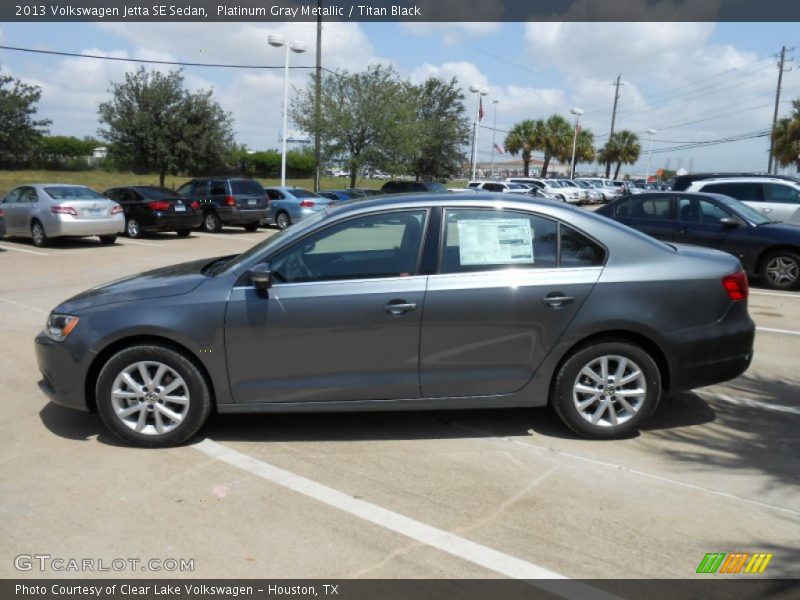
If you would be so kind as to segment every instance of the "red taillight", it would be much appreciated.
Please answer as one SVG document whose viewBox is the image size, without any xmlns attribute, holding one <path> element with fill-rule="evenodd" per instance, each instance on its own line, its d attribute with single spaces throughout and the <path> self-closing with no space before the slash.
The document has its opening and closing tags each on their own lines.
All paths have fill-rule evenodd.
<svg viewBox="0 0 800 600">
<path fill-rule="evenodd" d="M 193 210 L 197 210 L 201 207 L 200 206 L 199 202 L 195 201 L 193 201 L 194 202 L 191 202 L 190 206 Z"/>
<path fill-rule="evenodd" d="M 51 206 L 51 212 L 54 214 L 68 214 L 73 216 L 77 216 L 77 211 L 72 207 L 57 205 Z"/>
<path fill-rule="evenodd" d="M 123 210 L 122 206 L 118 205 L 116 205 L 112 207 L 111 214 L 114 215 L 123 212 Z"/>
<path fill-rule="evenodd" d="M 228 206 L 232 206 L 232 207 L 236 206 L 236 202 L 234 197 L 232 196 L 227 196 L 225 200 L 225 202 Z"/>
<path fill-rule="evenodd" d="M 5 214 L 3 209 L 1 207 L 0 210 L 0 218 L 4 217 L 4 213 Z"/>
<path fill-rule="evenodd" d="M 305 199 L 307 200 L 302 200 L 299 205 L 300 207 L 309 208 L 315 206 L 315 202 L 312 200 Z"/>
<path fill-rule="evenodd" d="M 151 210 L 156 211 L 168 211 L 170 207 L 169 203 L 165 201 L 156 201 L 148 203 L 147 207 Z"/>
<path fill-rule="evenodd" d="M 722 283 L 731 300 L 735 301 L 746 300 L 749 294 L 749 287 L 747 277 L 744 271 L 739 272 L 722 278 Z"/>
</svg>

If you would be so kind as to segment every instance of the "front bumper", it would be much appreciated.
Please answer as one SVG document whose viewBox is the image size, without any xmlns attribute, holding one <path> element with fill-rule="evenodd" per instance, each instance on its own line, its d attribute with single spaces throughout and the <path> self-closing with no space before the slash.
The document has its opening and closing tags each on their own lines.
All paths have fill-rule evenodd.
<svg viewBox="0 0 800 600">
<path fill-rule="evenodd" d="M 69 236 L 79 236 L 77 237 L 89 236 L 110 235 L 122 233 L 125 229 L 125 218 L 122 212 L 110 217 L 106 217 L 91 219 L 66 216 L 57 219 L 51 224 L 51 228 L 46 226 L 46 232 L 49 237 Z"/>
<path fill-rule="evenodd" d="M 54 342 L 41 332 L 35 339 L 35 346 L 37 363 L 43 379 L 39 383 L 39 387 L 52 402 L 70 408 L 86 411 L 91 410 L 86 397 L 85 383 L 88 366 L 84 361 L 77 360 L 65 343 Z"/>
</svg>

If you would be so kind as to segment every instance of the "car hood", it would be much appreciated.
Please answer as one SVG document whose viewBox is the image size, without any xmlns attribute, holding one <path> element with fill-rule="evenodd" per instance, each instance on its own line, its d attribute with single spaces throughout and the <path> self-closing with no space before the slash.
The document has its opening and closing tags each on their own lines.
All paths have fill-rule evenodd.
<svg viewBox="0 0 800 600">
<path fill-rule="evenodd" d="M 767 223 L 757 226 L 756 230 L 762 233 L 767 233 L 771 236 L 779 236 L 779 239 L 788 241 L 791 240 L 796 243 L 800 242 L 800 215 L 798 215 L 798 221 L 792 220 L 791 222 L 771 223 Z M 794 215 L 792 219 L 796 219 Z"/>
<path fill-rule="evenodd" d="M 213 259 L 204 259 L 165 267 L 119 279 L 87 290 L 61 303 L 54 311 L 67 314 L 78 314 L 83 310 L 102 305 L 137 300 L 145 300 L 185 294 L 192 291 L 209 278 L 202 273 L 203 267 L 213 261 Z"/>
</svg>

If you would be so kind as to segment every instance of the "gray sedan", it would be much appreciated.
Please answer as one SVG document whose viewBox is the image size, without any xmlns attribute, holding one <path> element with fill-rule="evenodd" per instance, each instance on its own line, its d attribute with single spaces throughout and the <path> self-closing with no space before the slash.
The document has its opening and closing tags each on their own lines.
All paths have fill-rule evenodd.
<svg viewBox="0 0 800 600">
<path fill-rule="evenodd" d="M 64 184 L 33 184 L 16 187 L 4 197 L 1 204 L 5 216 L 6 226 L 6 235 L 31 238 L 34 244 L 39 247 L 47 245 L 50 238 L 67 236 L 74 237 L 98 236 L 103 244 L 113 244 L 118 234 L 125 230 L 125 219 L 122 208 L 119 204 L 84 186 Z"/>
<path fill-rule="evenodd" d="M 141 446 L 173 446 L 193 437 L 210 413 L 454 409 L 551 406 L 571 430 L 594 439 L 632 435 L 654 411 L 663 393 L 712 384 L 736 377 L 748 368 L 753 354 L 754 325 L 747 312 L 748 283 L 737 258 L 711 249 L 668 245 L 608 219 L 561 203 L 480 192 L 382 197 L 328 207 L 239 255 L 163 268 L 95 288 L 57 305 L 35 342 L 43 390 L 54 402 L 82 410 L 97 410 L 107 426 L 124 441 Z"/>
</svg>

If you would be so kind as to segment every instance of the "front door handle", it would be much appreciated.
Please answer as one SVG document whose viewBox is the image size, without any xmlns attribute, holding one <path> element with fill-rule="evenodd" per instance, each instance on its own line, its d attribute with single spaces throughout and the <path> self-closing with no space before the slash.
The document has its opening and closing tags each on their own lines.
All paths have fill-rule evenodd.
<svg viewBox="0 0 800 600">
<path fill-rule="evenodd" d="M 395 315 L 400 315 L 404 313 L 416 310 L 417 306 L 416 303 L 409 303 L 404 300 L 394 300 L 385 305 L 384 310 L 389 313 Z"/>
<path fill-rule="evenodd" d="M 548 295 L 542 299 L 542 302 L 550 307 L 557 308 L 567 304 L 572 303 L 575 299 L 574 297 L 566 296 L 560 292 L 555 292 Z"/>
</svg>

